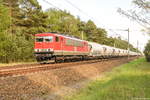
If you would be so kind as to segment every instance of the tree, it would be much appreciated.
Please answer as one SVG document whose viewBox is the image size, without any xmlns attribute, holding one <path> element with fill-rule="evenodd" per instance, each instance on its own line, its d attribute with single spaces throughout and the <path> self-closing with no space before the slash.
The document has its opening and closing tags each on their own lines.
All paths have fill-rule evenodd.
<svg viewBox="0 0 150 100">
<path fill-rule="evenodd" d="M 10 62 L 16 62 L 23 61 L 34 60 L 33 51 L 34 38 L 33 34 L 44 32 L 51 32 L 53 31 L 68 35 L 75 36 L 81 38 L 83 34 L 84 36 L 84 40 L 91 41 L 112 46 L 114 46 L 114 43 L 116 43 L 116 47 L 121 48 L 126 48 L 127 46 L 127 42 L 120 39 L 115 39 L 111 37 L 107 37 L 107 33 L 105 29 L 99 28 L 96 26 L 94 22 L 90 20 L 86 22 L 82 21 L 81 21 L 79 17 L 77 18 L 69 13 L 70 12 L 54 9 L 49 9 L 45 12 L 41 11 L 41 7 L 38 3 L 37 0 L 0 0 L 0 52 L 0 62 L 5 62 L 9 63 Z M 132 45 L 130 45 L 132 49 L 133 50 L 134 49 Z"/>
<path fill-rule="evenodd" d="M 78 21 L 77 27 L 78 25 L 78 31 L 80 32 L 81 36 L 82 39 L 87 40 L 88 38 L 86 32 L 86 22 L 80 20 L 79 16 L 77 19 Z M 82 36 L 83 36 L 83 37 L 82 38 Z"/>
<path fill-rule="evenodd" d="M 22 28 L 24 24 L 25 17 L 21 17 L 21 16 L 25 16 L 25 14 L 23 14 L 21 7 L 20 9 L 19 1 L 17 0 L 12 1 L 8 0 L 0 0 L 0 62 L 13 62 L 22 61 L 26 61 L 30 59 L 34 60 L 33 59 L 33 37 L 32 35 L 28 36 L 27 34 L 24 34 Z M 10 33 L 14 33 L 15 34 L 10 34 Z"/>
<path fill-rule="evenodd" d="M 92 41 L 96 42 L 95 39 L 96 41 L 96 36 L 93 34 L 95 33 L 97 28 L 95 24 L 92 20 L 88 20 L 87 24 L 86 22 L 85 32 L 87 36 L 87 39 L 88 41 Z"/>
<path fill-rule="evenodd" d="M 144 53 L 148 62 L 150 62 L 150 39 L 145 47 Z"/>
<path fill-rule="evenodd" d="M 95 33 L 93 34 L 95 37 L 95 42 L 102 44 L 105 44 L 107 38 L 107 34 L 106 30 L 101 28 L 97 28 Z"/>
<path fill-rule="evenodd" d="M 49 30 L 54 32 L 58 32 L 69 35 L 75 36 L 80 38 L 81 36 L 81 31 L 79 31 L 79 26 L 78 26 L 80 22 L 80 20 L 75 18 L 75 17 L 68 12 L 67 11 L 63 11 L 55 9 L 49 9 L 45 12 L 48 14 L 48 18 L 47 23 L 49 27 Z"/>
<path fill-rule="evenodd" d="M 0 1 L 0 32 L 4 32 L 2 31 L 9 29 L 11 23 L 10 19 L 11 21 L 11 17 L 7 15 L 9 15 L 10 14 L 9 9 L 9 8 L 3 5 L 3 1 L 1 0 Z"/>
<path fill-rule="evenodd" d="M 10 10 L 10 14 L 7 14 L 11 16 L 11 33 L 16 33 L 18 29 L 22 29 L 22 32 L 25 33 L 33 34 L 46 31 L 47 25 L 46 27 L 46 22 L 47 16 L 42 10 L 40 5 L 38 4 L 37 0 L 3 0 L 3 5 L 7 6 L 9 9 Z"/>
<path fill-rule="evenodd" d="M 3 0 L 3 4 L 2 2 L 3 6 L 7 6 L 8 9 L 9 7 L 9 14 L 6 16 L 10 16 L 11 19 L 9 20 L 11 21 L 10 28 L 10 33 L 15 33 L 16 32 L 16 28 L 22 21 L 22 19 L 23 15 L 22 15 L 20 10 L 21 10 L 19 7 L 19 0 Z"/>
</svg>

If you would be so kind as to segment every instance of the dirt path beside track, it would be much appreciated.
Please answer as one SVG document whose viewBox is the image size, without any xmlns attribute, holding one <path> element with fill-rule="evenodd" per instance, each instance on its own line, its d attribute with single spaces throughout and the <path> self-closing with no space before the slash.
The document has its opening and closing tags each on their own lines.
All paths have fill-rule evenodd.
<svg viewBox="0 0 150 100">
<path fill-rule="evenodd" d="M 111 60 L 105 61 L 103 61 L 95 63 L 80 65 L 70 67 L 66 67 L 58 69 L 56 69 L 40 72 L 18 76 L 12 77 L 0 78 L 0 100 L 60 100 L 63 96 L 68 94 L 79 89 L 85 85 L 85 84 L 91 80 L 92 80 L 98 76 L 103 75 L 101 74 L 105 71 L 110 71 L 112 68 L 128 62 L 127 58 L 120 58 L 118 59 Z M 133 60 L 133 58 L 129 60 Z"/>
</svg>

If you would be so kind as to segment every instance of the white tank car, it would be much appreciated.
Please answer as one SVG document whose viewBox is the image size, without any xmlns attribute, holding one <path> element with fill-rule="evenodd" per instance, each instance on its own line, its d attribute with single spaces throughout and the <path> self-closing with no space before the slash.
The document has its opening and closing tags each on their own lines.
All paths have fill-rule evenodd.
<svg viewBox="0 0 150 100">
<path fill-rule="evenodd" d="M 103 50 L 103 46 L 100 44 L 92 42 L 88 42 L 88 43 L 91 47 L 90 54 L 90 56 L 102 56 Z"/>
<path fill-rule="evenodd" d="M 90 56 L 102 56 L 106 57 L 113 56 L 114 50 L 114 48 L 112 47 L 108 47 L 110 46 L 103 45 L 96 43 L 92 42 L 88 42 L 88 43 L 91 47 Z"/>
<path fill-rule="evenodd" d="M 123 56 L 127 56 L 127 50 L 123 50 Z"/>
<path fill-rule="evenodd" d="M 109 57 L 114 55 L 114 48 L 109 46 L 103 45 L 104 51 L 103 55 Z"/>
<path fill-rule="evenodd" d="M 114 57 L 119 55 L 119 51 L 118 48 L 112 47 L 113 49 L 112 56 Z"/>
<path fill-rule="evenodd" d="M 121 49 L 117 48 L 104 45 L 99 44 L 94 42 L 88 42 L 88 43 L 90 46 L 91 47 L 90 52 L 90 56 L 96 57 L 100 56 L 104 57 L 108 57 L 123 56 L 127 56 L 128 54 L 128 50 Z M 129 55 L 133 56 L 137 55 L 141 55 L 135 52 L 129 51 Z"/>
<path fill-rule="evenodd" d="M 119 56 L 123 56 L 123 49 L 119 49 L 120 53 L 119 51 Z"/>
</svg>

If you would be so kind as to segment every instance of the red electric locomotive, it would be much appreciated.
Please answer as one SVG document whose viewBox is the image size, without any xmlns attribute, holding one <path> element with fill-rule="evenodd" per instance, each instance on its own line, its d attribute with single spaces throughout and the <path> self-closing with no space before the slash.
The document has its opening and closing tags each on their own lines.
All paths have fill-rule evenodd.
<svg viewBox="0 0 150 100">
<path fill-rule="evenodd" d="M 63 35 L 55 33 L 56 34 L 52 33 L 39 33 L 41 34 L 36 34 L 35 37 L 35 44 L 34 51 L 35 49 L 35 54 L 37 61 L 42 61 L 55 59 L 55 61 L 58 59 L 64 59 L 68 57 L 80 57 L 82 58 L 89 55 L 89 51 L 90 51 L 88 44 L 88 42 L 83 40 L 78 39 L 76 38 Z"/>
</svg>

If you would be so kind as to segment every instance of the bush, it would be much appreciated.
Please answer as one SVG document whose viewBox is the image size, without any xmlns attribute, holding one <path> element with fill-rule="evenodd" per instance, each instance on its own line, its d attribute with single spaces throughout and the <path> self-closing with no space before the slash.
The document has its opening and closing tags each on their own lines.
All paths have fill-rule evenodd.
<svg viewBox="0 0 150 100">
<path fill-rule="evenodd" d="M 150 62 L 150 39 L 146 46 L 144 52 L 145 55 L 148 62 Z"/>
<path fill-rule="evenodd" d="M 34 39 L 31 38 L 27 39 L 27 38 L 24 34 L 20 34 L 22 33 L 18 31 L 16 34 L 5 33 L 0 32 L 0 63 L 4 63 L 17 62 L 24 61 L 22 62 L 27 61 L 32 61 L 34 60 L 33 51 L 33 43 Z"/>
</svg>

